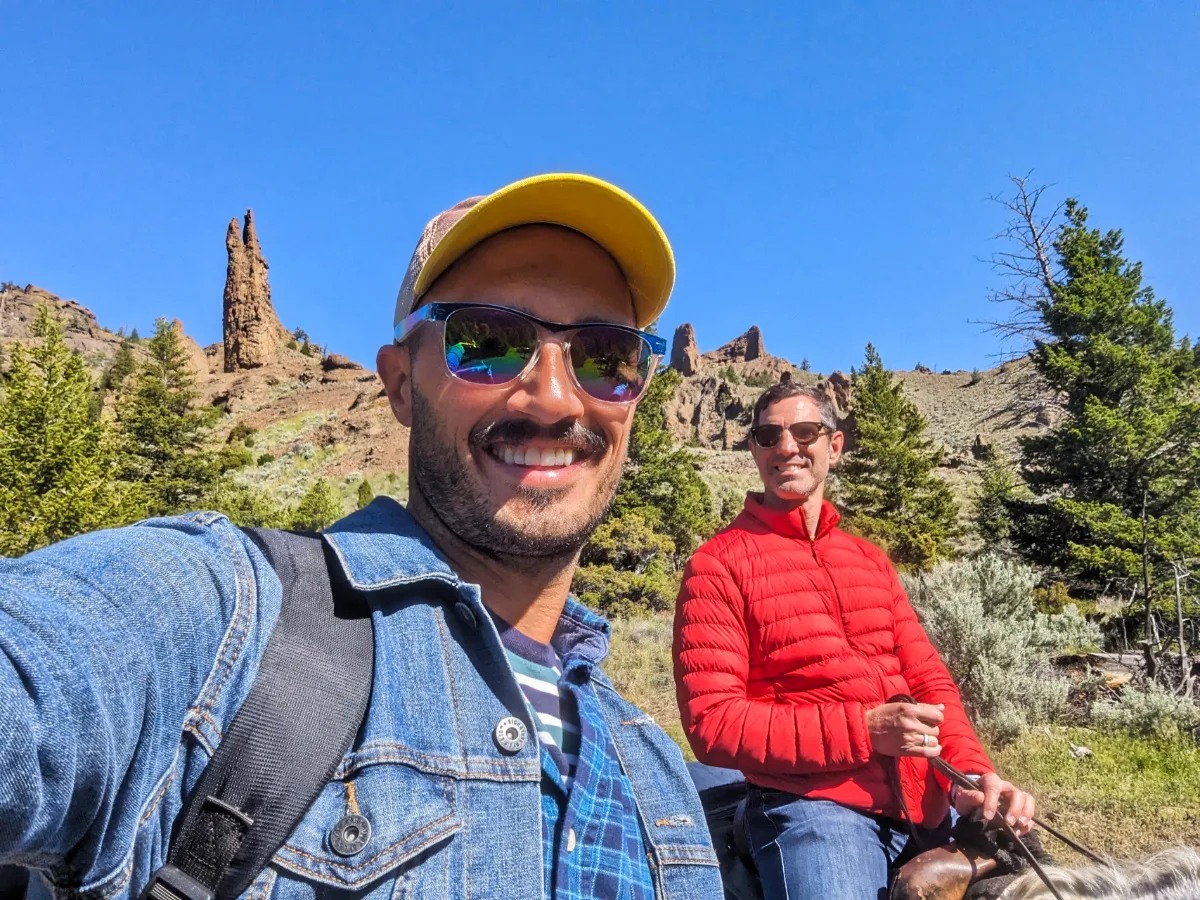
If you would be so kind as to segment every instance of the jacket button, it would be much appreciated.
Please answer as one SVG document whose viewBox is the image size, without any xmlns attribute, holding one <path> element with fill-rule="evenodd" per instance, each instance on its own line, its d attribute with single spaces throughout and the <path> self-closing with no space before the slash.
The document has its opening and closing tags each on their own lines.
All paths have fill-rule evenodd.
<svg viewBox="0 0 1200 900">
<path fill-rule="evenodd" d="M 526 744 L 528 737 L 528 731 L 524 722 L 518 718 L 511 716 L 504 718 L 497 724 L 494 735 L 497 744 L 502 751 L 510 755 L 520 752 Z"/>
<path fill-rule="evenodd" d="M 333 827 L 330 836 L 330 842 L 333 849 L 338 855 L 349 857 L 357 854 L 365 847 L 371 836 L 371 823 L 361 815 L 348 814 L 337 821 Z"/>
<path fill-rule="evenodd" d="M 462 623 L 472 630 L 477 626 L 476 615 L 469 605 L 464 602 L 460 601 L 454 607 L 455 613 Z"/>
</svg>

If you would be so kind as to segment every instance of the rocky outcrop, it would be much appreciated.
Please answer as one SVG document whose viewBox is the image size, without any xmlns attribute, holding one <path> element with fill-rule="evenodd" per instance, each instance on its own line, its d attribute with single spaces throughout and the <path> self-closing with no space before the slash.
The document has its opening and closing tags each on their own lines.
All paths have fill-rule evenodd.
<svg viewBox="0 0 1200 900">
<path fill-rule="evenodd" d="M 324 371 L 328 372 L 336 370 L 357 370 L 362 368 L 360 365 L 343 355 L 335 353 L 330 353 L 322 358 L 321 365 Z"/>
<path fill-rule="evenodd" d="M 187 356 L 189 364 L 195 375 L 202 378 L 209 374 L 209 362 L 205 352 L 196 341 L 185 333 L 183 325 L 180 319 L 176 318 L 172 322 L 172 326 Z"/>
<path fill-rule="evenodd" d="M 852 403 L 852 383 L 850 378 L 840 371 L 834 371 L 828 378 L 820 382 L 819 386 L 829 397 L 833 403 L 840 417 L 844 418 L 850 411 Z"/>
<path fill-rule="evenodd" d="M 229 372 L 260 367 L 273 360 L 291 337 L 279 322 L 272 305 L 267 273 L 268 265 L 262 253 L 254 226 L 252 210 L 247 210 L 244 227 L 240 229 L 237 217 L 231 221 L 227 231 L 226 242 L 228 257 L 227 276 L 224 294 L 224 371 Z"/>
<path fill-rule="evenodd" d="M 755 325 L 742 335 L 712 352 L 705 354 L 705 358 L 724 363 L 753 361 L 767 355 L 765 349 L 760 329 Z"/>
<path fill-rule="evenodd" d="M 669 366 L 685 377 L 691 377 L 698 372 L 700 364 L 700 357 L 693 327 L 690 323 L 684 323 L 676 329 L 673 339 Z"/>
</svg>

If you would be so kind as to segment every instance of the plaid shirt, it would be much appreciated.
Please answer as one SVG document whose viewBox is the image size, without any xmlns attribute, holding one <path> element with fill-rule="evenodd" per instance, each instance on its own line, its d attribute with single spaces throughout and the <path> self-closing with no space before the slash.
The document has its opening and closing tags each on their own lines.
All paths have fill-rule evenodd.
<svg viewBox="0 0 1200 900">
<path fill-rule="evenodd" d="M 591 680 L 592 673 L 608 653 L 609 623 L 570 598 L 551 643 L 563 662 L 561 685 L 573 693 L 580 718 L 581 744 L 573 787 L 568 795 L 561 786 L 558 767 L 548 750 L 542 746 L 542 793 L 545 896 L 557 900 L 590 900 L 594 898 L 620 898 L 624 900 L 651 900 L 654 896 L 653 882 L 632 789 L 621 767 Z"/>
</svg>

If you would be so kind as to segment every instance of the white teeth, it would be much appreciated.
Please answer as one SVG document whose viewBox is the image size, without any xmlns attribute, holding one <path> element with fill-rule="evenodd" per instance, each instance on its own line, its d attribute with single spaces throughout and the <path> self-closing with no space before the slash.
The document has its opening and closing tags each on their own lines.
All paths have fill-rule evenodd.
<svg viewBox="0 0 1200 900">
<path fill-rule="evenodd" d="M 492 454 L 507 464 L 529 467 L 535 466 L 544 467 L 562 467 L 571 465 L 575 458 L 574 450 L 566 448 L 559 448 L 540 450 L 532 448 L 524 450 L 507 446 L 493 448 Z"/>
</svg>

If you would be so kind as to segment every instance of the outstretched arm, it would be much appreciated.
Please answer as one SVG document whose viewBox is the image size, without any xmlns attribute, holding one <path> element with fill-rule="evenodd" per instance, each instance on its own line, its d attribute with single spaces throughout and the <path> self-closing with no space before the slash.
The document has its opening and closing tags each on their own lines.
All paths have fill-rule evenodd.
<svg viewBox="0 0 1200 900">
<path fill-rule="evenodd" d="M 242 696 L 253 673 L 247 669 L 274 618 L 257 596 L 254 551 L 241 533 L 215 514 L 200 514 L 81 536 L 14 560 L 0 561 L 0 861 L 38 868 L 53 867 L 68 854 L 86 870 L 132 845 L 135 828 L 171 778 L 183 732 L 192 729 L 203 739 Z"/>
</svg>

